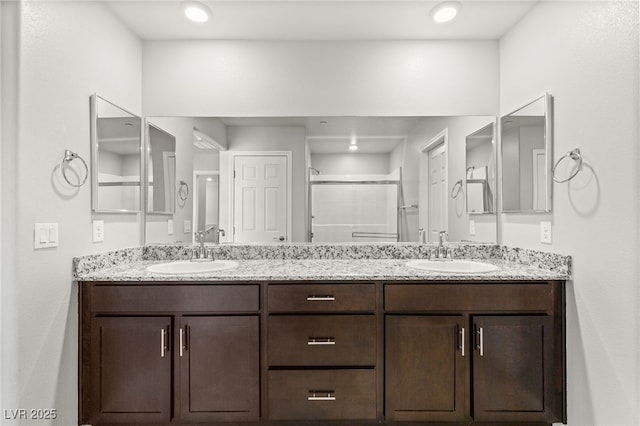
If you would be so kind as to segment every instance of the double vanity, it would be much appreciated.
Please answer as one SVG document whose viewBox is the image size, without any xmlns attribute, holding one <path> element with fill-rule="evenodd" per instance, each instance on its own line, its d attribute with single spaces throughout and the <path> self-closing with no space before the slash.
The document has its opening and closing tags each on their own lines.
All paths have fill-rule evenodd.
<svg viewBox="0 0 640 426">
<path fill-rule="evenodd" d="M 80 292 L 79 421 L 82 425 L 135 424 L 305 425 L 502 424 L 547 424 L 566 421 L 565 330 L 565 280 L 570 278 L 570 257 L 492 245 L 455 245 L 457 261 L 426 261 L 427 244 L 359 244 L 355 245 L 215 245 L 212 262 L 188 262 L 191 246 L 148 246 L 74 259 L 74 271 Z"/>
</svg>

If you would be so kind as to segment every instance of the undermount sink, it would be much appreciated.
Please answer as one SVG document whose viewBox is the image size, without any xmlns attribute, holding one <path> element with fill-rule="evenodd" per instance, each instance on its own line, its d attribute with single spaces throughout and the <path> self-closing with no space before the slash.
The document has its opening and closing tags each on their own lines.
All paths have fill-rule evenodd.
<svg viewBox="0 0 640 426">
<path fill-rule="evenodd" d="M 446 261 L 448 260 L 437 260 L 418 259 L 408 261 L 405 265 L 411 268 L 434 272 L 455 273 L 463 274 L 484 273 L 497 271 L 498 267 L 494 265 L 487 263 L 468 260 L 457 259 Z"/>
<path fill-rule="evenodd" d="M 220 260 L 197 262 L 187 260 L 183 261 L 176 261 L 151 265 L 146 268 L 148 272 L 160 274 L 192 274 L 213 272 L 232 269 L 237 267 L 239 263 L 229 260 Z"/>
</svg>

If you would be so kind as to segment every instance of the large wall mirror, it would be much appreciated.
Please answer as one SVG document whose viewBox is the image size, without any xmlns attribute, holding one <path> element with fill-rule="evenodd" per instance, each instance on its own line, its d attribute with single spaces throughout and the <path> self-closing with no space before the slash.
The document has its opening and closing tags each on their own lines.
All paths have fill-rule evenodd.
<svg viewBox="0 0 640 426">
<path fill-rule="evenodd" d="M 133 114 L 97 95 L 91 95 L 91 147 L 92 165 L 91 169 L 92 191 L 92 208 L 95 213 L 122 213 L 139 212 L 141 204 L 141 170 L 142 166 L 141 153 L 142 145 L 141 133 L 142 127 L 140 117 Z"/>
<path fill-rule="evenodd" d="M 501 118 L 502 175 L 502 212 L 523 212 L 530 213 L 551 211 L 552 187 L 552 178 L 551 174 L 552 160 L 552 98 L 550 94 L 545 95 Z"/>
<path fill-rule="evenodd" d="M 497 227 L 494 202 L 488 198 L 482 215 L 468 214 L 465 195 L 451 197 L 454 182 L 466 180 L 468 147 L 467 136 L 493 133 L 495 116 L 412 117 L 149 117 L 148 121 L 174 136 L 176 145 L 176 182 L 185 181 L 191 190 L 185 204 L 176 203 L 176 209 L 170 217 L 147 213 L 145 233 L 147 243 L 193 242 L 194 232 L 222 228 L 225 235 L 206 234 L 206 241 L 239 242 L 239 228 L 258 223 L 276 228 L 281 217 L 290 222 L 290 234 L 260 239 L 275 242 L 419 242 L 420 229 L 446 230 L 452 242 L 497 243 Z M 430 182 L 429 177 L 434 166 L 429 159 L 435 152 L 444 152 L 439 158 L 440 183 Z M 488 192 L 494 193 L 496 184 L 489 182 L 496 165 L 483 156 Z M 426 143 L 443 132 L 447 133 L 442 146 L 423 149 Z M 251 186 L 256 178 L 265 179 L 261 186 Z M 482 149 L 493 147 L 493 136 Z"/>
</svg>

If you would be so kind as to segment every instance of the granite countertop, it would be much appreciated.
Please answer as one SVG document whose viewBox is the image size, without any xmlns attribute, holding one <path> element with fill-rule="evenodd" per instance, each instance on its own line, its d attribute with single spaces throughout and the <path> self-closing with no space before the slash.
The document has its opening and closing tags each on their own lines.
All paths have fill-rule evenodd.
<svg viewBox="0 0 640 426">
<path fill-rule="evenodd" d="M 561 273 L 521 264 L 511 261 L 495 259 L 480 259 L 480 261 L 497 265 L 498 271 L 483 273 L 461 274 L 424 271 L 405 266 L 408 259 L 311 259 L 298 260 L 292 259 L 271 259 L 269 260 L 237 260 L 238 268 L 212 272 L 192 274 L 165 274 L 151 273 L 145 269 L 150 265 L 167 262 L 143 260 L 99 269 L 89 272 L 77 274 L 76 281 L 206 281 L 217 282 L 240 281 L 296 281 L 303 280 L 326 281 L 395 280 L 405 281 L 434 280 L 476 280 L 499 281 L 565 280 L 571 277 L 565 273 Z"/>
</svg>

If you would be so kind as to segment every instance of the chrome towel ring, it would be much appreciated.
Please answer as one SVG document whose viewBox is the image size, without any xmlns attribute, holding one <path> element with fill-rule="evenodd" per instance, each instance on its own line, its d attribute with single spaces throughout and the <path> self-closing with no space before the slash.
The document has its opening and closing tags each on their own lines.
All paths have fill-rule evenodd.
<svg viewBox="0 0 640 426">
<path fill-rule="evenodd" d="M 70 150 L 66 149 L 62 160 L 60 164 L 60 167 L 63 177 L 68 184 L 74 187 L 79 187 L 83 186 L 87 179 L 89 173 L 87 164 L 84 159 L 74 152 Z M 81 161 L 84 167 L 84 177 L 80 178 L 80 174 L 78 176 L 80 183 L 77 184 L 70 181 L 66 173 L 69 166 L 71 162 L 76 159 Z"/>
<path fill-rule="evenodd" d="M 450 193 L 451 198 L 456 199 L 462 191 L 463 186 L 463 182 L 462 180 L 458 180 L 453 186 Z"/>
<path fill-rule="evenodd" d="M 186 202 L 187 199 L 189 194 L 189 188 L 188 184 L 184 181 L 180 180 L 179 187 L 177 193 L 178 197 L 181 202 Z"/>
<path fill-rule="evenodd" d="M 553 180 L 557 183 L 562 183 L 567 182 L 574 178 L 580 171 L 582 167 L 583 158 L 580 152 L 579 148 L 575 148 L 560 158 L 555 164 L 552 171 Z M 555 173 L 556 169 L 561 162 L 567 158 L 569 158 L 577 162 L 578 162 L 577 166 L 571 175 L 564 180 L 560 180 L 556 178 Z"/>
</svg>

